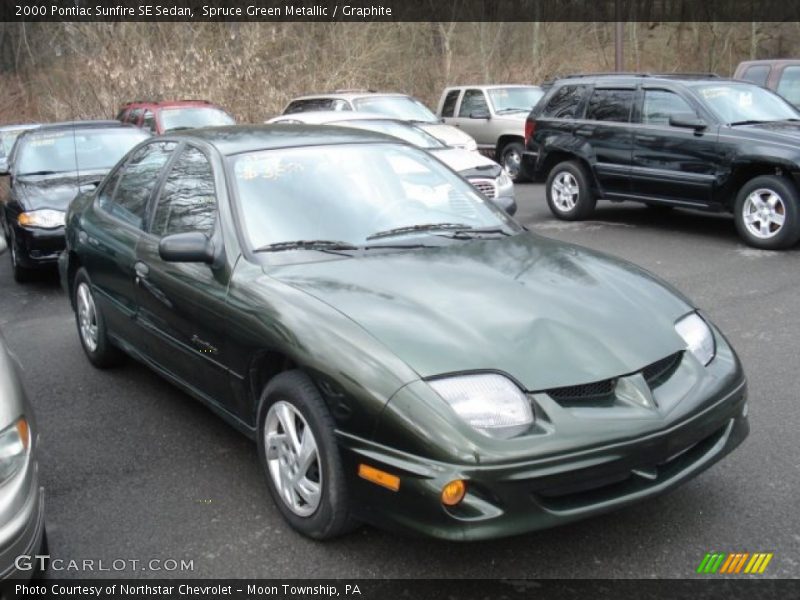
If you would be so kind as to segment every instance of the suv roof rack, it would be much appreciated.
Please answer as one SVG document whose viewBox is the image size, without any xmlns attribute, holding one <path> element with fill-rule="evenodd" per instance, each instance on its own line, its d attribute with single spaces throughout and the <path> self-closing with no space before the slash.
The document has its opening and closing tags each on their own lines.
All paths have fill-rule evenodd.
<svg viewBox="0 0 800 600">
<path fill-rule="evenodd" d="M 203 99 L 180 99 L 176 100 L 161 100 L 157 101 L 153 100 L 134 100 L 126 102 L 121 106 L 127 106 L 137 104 L 154 104 L 152 105 L 165 104 L 179 102 L 195 102 L 209 104 L 213 104 L 209 100 Z"/>
<path fill-rule="evenodd" d="M 369 88 L 347 88 L 343 89 L 336 89 L 331 93 L 377 93 L 377 90 Z"/>
<path fill-rule="evenodd" d="M 600 77 L 616 77 L 669 78 L 683 79 L 721 78 L 718 74 L 714 73 L 692 72 L 674 72 L 662 73 L 640 72 L 598 72 L 594 73 L 582 73 L 567 75 L 560 79 Z"/>
</svg>

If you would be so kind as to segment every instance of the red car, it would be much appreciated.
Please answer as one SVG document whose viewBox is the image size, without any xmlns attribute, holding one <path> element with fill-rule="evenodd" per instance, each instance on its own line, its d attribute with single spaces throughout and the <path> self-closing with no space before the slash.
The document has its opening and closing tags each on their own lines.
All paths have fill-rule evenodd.
<svg viewBox="0 0 800 600">
<path fill-rule="evenodd" d="M 205 100 L 181 100 L 156 102 L 136 101 L 124 104 L 116 118 L 124 123 L 128 123 L 147 129 L 155 134 L 162 134 L 168 131 L 216 126 L 232 125 L 236 123 L 231 115 L 221 108 Z"/>
</svg>

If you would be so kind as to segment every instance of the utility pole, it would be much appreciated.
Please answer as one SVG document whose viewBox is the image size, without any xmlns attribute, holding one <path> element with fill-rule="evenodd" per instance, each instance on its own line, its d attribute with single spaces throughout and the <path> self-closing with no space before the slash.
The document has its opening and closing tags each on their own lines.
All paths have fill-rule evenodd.
<svg viewBox="0 0 800 600">
<path fill-rule="evenodd" d="M 615 0 L 615 71 L 619 72 L 624 70 L 624 56 L 623 52 L 624 30 L 624 24 L 622 19 L 621 0 Z"/>
</svg>

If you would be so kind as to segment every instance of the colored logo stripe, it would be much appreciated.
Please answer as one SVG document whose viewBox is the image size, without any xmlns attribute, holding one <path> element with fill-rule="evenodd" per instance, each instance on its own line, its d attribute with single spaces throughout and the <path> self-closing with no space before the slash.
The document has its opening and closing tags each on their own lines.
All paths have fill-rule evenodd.
<svg viewBox="0 0 800 600">
<path fill-rule="evenodd" d="M 713 553 L 706 553 L 696 571 L 697 573 L 708 574 L 737 574 L 741 573 L 750 574 L 760 574 L 764 572 L 767 566 L 773 557 L 773 553 L 726 553 L 717 552 Z"/>
</svg>

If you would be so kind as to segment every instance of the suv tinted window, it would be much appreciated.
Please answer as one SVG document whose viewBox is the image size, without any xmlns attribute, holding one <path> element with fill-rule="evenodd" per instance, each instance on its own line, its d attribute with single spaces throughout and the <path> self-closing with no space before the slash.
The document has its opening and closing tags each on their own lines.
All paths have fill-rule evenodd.
<svg viewBox="0 0 800 600">
<path fill-rule="evenodd" d="M 628 122 L 631 110 L 634 94 L 634 90 L 608 89 L 595 89 L 589 100 L 586 111 L 586 119 L 591 120 L 620 122 Z"/>
<path fill-rule="evenodd" d="M 742 79 L 761 86 L 765 86 L 770 70 L 770 65 L 755 65 L 747 68 L 743 74 Z"/>
<path fill-rule="evenodd" d="M 199 231 L 208 235 L 212 234 L 216 218 L 216 201 L 213 170 L 206 156 L 197 148 L 187 147 L 175 161 L 165 181 L 156 209 L 152 230 L 157 235 L 165 235 L 195 231 Z"/>
<path fill-rule="evenodd" d="M 459 94 L 460 94 L 460 90 L 453 90 L 448 93 L 445 98 L 442 108 L 442 117 L 454 117 L 455 108 Z"/>
<path fill-rule="evenodd" d="M 777 93 L 784 97 L 787 101 L 796 106 L 800 106 L 800 66 L 787 66 L 784 69 L 777 87 Z"/>
<path fill-rule="evenodd" d="M 645 90 L 642 111 L 642 123 L 649 124 L 668 125 L 670 116 L 680 114 L 692 114 L 696 116 L 696 111 L 681 97 L 677 94 L 673 92 L 665 90 Z"/>
<path fill-rule="evenodd" d="M 166 163 L 176 144 L 172 142 L 157 142 L 146 145 L 134 153 L 123 167 L 108 181 L 98 196 L 98 205 L 111 214 L 137 228 L 143 227 L 148 201 L 162 168 Z M 112 199 L 111 195 L 115 184 L 117 184 Z"/>
<path fill-rule="evenodd" d="M 479 111 L 481 112 L 486 111 L 488 112 L 488 107 L 485 96 L 481 90 L 477 90 L 471 89 L 464 92 L 459 111 L 459 117 L 469 117 L 472 112 Z"/>
<path fill-rule="evenodd" d="M 283 114 L 289 114 L 301 112 L 321 111 L 332 110 L 333 100 L 328 98 L 315 99 L 297 100 L 293 101 L 288 105 Z"/>
<path fill-rule="evenodd" d="M 564 85 L 556 90 L 547 102 L 542 112 L 541 117 L 548 118 L 574 118 L 586 92 L 586 86 L 580 85 Z"/>
</svg>

